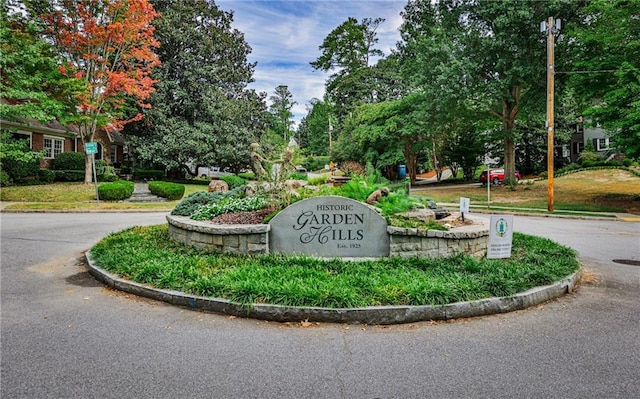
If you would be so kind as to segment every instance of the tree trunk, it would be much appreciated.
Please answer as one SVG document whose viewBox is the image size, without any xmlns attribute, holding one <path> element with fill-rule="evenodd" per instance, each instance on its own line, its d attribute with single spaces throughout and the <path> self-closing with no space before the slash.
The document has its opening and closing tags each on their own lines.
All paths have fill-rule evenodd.
<svg viewBox="0 0 640 399">
<path fill-rule="evenodd" d="M 92 156 L 93 155 L 87 154 L 85 154 L 85 174 L 84 185 L 88 185 L 92 184 L 93 180 Z"/>
<path fill-rule="evenodd" d="M 405 147 L 404 154 L 406 163 L 407 171 L 409 175 L 411 183 L 415 183 L 417 176 L 417 156 L 412 149 L 413 142 L 407 141 L 405 143 Z"/>
<path fill-rule="evenodd" d="M 515 86 L 511 88 L 511 98 L 507 99 L 503 99 L 503 103 L 502 126 L 505 133 L 504 142 L 504 168 L 505 172 L 504 179 L 504 183 L 509 185 L 515 183 L 515 149 L 514 132 L 515 122 L 519 108 L 519 103 L 521 96 L 521 86 Z"/>
</svg>

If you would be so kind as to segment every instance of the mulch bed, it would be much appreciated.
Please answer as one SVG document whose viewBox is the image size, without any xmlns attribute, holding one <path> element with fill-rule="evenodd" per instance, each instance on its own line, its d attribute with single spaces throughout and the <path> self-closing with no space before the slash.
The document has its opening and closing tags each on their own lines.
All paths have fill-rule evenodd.
<svg viewBox="0 0 640 399">
<path fill-rule="evenodd" d="M 211 219 L 211 222 L 215 224 L 262 224 L 265 218 L 275 211 L 275 207 L 270 207 L 272 208 L 267 208 L 256 211 L 240 212 L 222 214 Z"/>
</svg>

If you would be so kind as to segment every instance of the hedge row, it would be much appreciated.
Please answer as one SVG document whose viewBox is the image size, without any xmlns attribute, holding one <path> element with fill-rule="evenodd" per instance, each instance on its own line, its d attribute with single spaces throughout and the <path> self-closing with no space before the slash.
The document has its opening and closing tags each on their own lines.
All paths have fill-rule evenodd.
<svg viewBox="0 0 640 399">
<path fill-rule="evenodd" d="M 236 189 L 236 188 L 244 186 L 248 183 L 247 182 L 246 180 L 238 176 L 234 175 L 227 175 L 225 176 L 221 176 L 219 179 L 227 183 L 229 187 L 230 190 Z"/>
<path fill-rule="evenodd" d="M 134 184 L 133 182 L 121 180 L 122 181 L 111 182 L 102 184 L 98 186 L 98 191 L 99 199 L 109 201 L 116 201 L 128 199 L 133 194 L 134 188 Z"/>
<path fill-rule="evenodd" d="M 185 190 L 185 186 L 181 184 L 174 183 L 161 181 L 151 181 L 148 186 L 151 193 L 160 197 L 165 198 L 169 200 L 178 200 L 182 198 L 184 194 Z"/>
</svg>

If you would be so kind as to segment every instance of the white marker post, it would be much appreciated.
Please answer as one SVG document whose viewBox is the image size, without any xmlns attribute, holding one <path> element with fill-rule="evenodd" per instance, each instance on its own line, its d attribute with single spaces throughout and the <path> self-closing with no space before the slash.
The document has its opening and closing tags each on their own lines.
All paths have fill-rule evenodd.
<svg viewBox="0 0 640 399">
<path fill-rule="evenodd" d="M 464 216 L 467 213 L 469 213 L 470 202 L 470 198 L 460 197 L 460 210 L 463 222 L 465 221 Z"/>
</svg>

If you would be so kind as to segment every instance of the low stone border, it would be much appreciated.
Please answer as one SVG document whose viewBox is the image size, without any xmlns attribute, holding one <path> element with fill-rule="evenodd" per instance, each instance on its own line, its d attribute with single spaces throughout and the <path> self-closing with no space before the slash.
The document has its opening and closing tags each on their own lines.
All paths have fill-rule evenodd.
<svg viewBox="0 0 640 399">
<path fill-rule="evenodd" d="M 203 221 L 195 221 L 188 217 L 167 215 L 169 237 L 174 241 L 201 249 L 222 253 L 257 255 L 269 253 L 268 236 L 270 225 L 266 224 L 224 225 L 218 225 Z"/>
<path fill-rule="evenodd" d="M 387 233 L 389 237 L 389 256 L 438 258 L 452 256 L 462 253 L 478 258 L 485 256 L 487 250 L 489 231 L 489 219 L 467 215 L 468 220 L 472 220 L 475 224 L 456 227 L 448 231 L 430 230 L 422 230 L 414 228 L 387 227 Z M 271 228 L 271 224 L 231 225 L 218 225 L 205 221 L 197 221 L 184 216 L 167 215 L 169 237 L 174 241 L 194 247 L 220 253 L 260 255 L 269 253 L 269 233 Z"/>
<path fill-rule="evenodd" d="M 444 320 L 464 318 L 509 312 L 528 308 L 558 297 L 573 291 L 581 277 L 581 270 L 554 284 L 538 287 L 507 297 L 493 297 L 475 301 L 433 306 L 377 306 L 362 308 L 347 308 L 293 307 L 263 304 L 256 304 L 252 306 L 246 306 L 222 299 L 194 296 L 177 291 L 158 289 L 123 279 L 93 264 L 90 252 L 86 252 L 86 256 L 89 272 L 100 281 L 109 286 L 122 291 L 179 306 L 222 314 L 280 322 L 298 322 L 302 321 L 377 325 L 409 323 L 433 320 Z"/>
</svg>

